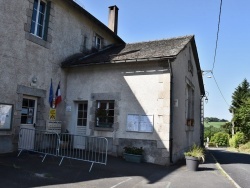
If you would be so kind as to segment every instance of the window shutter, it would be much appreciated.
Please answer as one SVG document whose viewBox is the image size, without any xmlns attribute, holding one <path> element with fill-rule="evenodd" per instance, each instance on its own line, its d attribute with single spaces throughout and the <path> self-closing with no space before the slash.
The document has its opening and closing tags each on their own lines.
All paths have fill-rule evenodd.
<svg viewBox="0 0 250 188">
<path fill-rule="evenodd" d="M 44 33 L 43 38 L 46 42 L 47 41 L 48 29 L 49 21 L 50 13 L 51 5 L 51 1 L 50 1 L 48 2 L 47 3 L 47 7 L 45 21 Z"/>
</svg>

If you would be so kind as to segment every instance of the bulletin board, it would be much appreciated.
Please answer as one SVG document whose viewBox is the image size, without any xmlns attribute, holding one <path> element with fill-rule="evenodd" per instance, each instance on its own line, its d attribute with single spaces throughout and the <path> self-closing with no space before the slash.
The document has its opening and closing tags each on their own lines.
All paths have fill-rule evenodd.
<svg viewBox="0 0 250 188">
<path fill-rule="evenodd" d="M 153 127 L 154 129 L 153 122 L 153 115 L 144 115 L 132 114 L 128 114 L 127 117 L 127 124 L 126 129 L 127 131 L 140 132 L 153 132 Z"/>
<path fill-rule="evenodd" d="M 13 105 L 11 104 L 6 104 L 0 103 L 0 131 L 3 130 L 10 130 L 11 128 L 12 119 L 13 111 Z"/>
</svg>

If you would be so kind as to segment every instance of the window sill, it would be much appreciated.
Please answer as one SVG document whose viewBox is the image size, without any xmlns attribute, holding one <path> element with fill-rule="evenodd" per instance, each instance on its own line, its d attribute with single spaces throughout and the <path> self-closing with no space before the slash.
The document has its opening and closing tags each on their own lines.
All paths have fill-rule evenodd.
<svg viewBox="0 0 250 188">
<path fill-rule="evenodd" d="M 43 40 L 43 39 L 28 32 L 25 33 L 25 38 L 30 41 L 44 47 L 48 49 L 50 49 L 50 43 L 47 41 Z"/>
<path fill-rule="evenodd" d="M 97 131 L 106 131 L 113 132 L 114 130 L 114 128 L 110 128 L 100 127 L 94 127 L 94 130 Z"/>
</svg>

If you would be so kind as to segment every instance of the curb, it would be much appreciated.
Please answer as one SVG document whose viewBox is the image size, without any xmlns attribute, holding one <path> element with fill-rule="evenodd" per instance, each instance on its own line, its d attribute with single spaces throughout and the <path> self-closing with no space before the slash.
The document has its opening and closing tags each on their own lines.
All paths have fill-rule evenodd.
<svg viewBox="0 0 250 188">
<path fill-rule="evenodd" d="M 212 156 L 216 163 L 217 168 L 223 172 L 229 180 L 233 183 L 236 188 L 242 188 L 228 175 L 218 162 L 211 152 L 209 152 L 211 156 Z"/>
</svg>

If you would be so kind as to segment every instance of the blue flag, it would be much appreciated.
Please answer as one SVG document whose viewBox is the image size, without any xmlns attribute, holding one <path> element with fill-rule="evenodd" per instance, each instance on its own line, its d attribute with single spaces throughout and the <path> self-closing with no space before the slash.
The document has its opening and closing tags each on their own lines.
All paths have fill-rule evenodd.
<svg viewBox="0 0 250 188">
<path fill-rule="evenodd" d="M 53 93 L 52 79 L 51 78 L 51 82 L 49 96 L 49 103 L 51 108 L 52 108 L 53 102 L 53 96 L 54 98 Z"/>
</svg>

